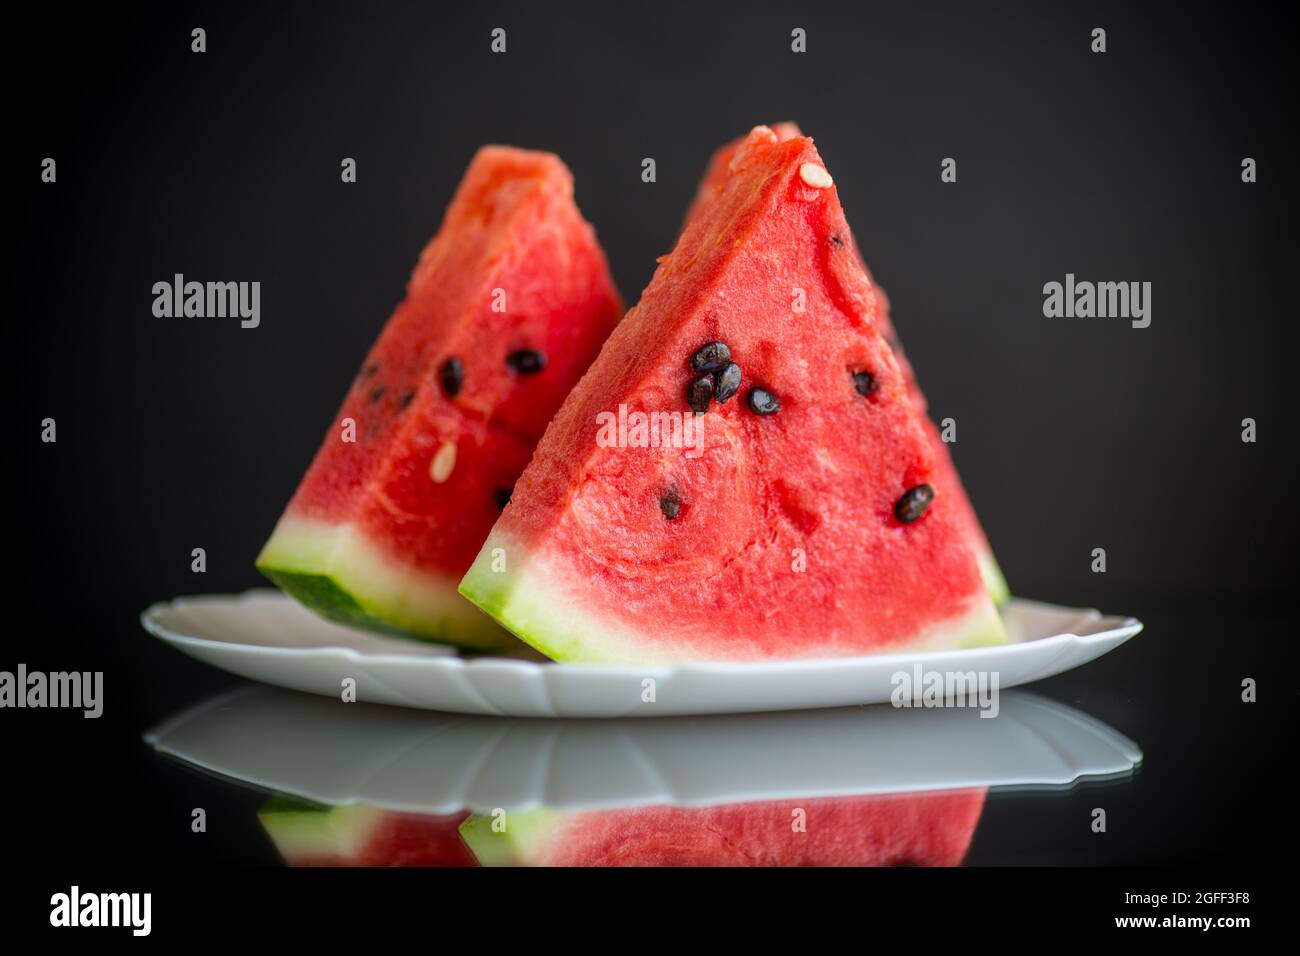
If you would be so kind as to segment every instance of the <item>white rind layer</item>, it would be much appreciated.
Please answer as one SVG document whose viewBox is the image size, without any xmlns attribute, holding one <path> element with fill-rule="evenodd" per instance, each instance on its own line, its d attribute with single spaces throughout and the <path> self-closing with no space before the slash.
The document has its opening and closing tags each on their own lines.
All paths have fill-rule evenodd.
<svg viewBox="0 0 1300 956">
<path fill-rule="evenodd" d="M 520 638 L 554 660 L 574 663 L 660 665 L 709 660 L 734 661 L 790 659 L 786 657 L 757 658 L 745 655 L 742 647 L 734 654 L 647 638 L 639 631 L 580 610 L 580 595 L 566 594 L 559 583 L 565 577 L 548 568 L 545 559 L 514 543 L 509 535 L 495 528 L 460 585 L 460 592 Z M 1005 630 L 993 602 L 982 589 L 972 597 L 969 610 L 934 625 L 911 641 L 879 648 L 879 653 L 942 650 L 1006 643 Z M 839 645 L 825 643 L 817 644 L 815 657 L 861 656 L 864 651 L 860 643 Z M 496 572 L 492 566 L 504 557 L 505 569 Z"/>
<path fill-rule="evenodd" d="M 327 579 L 372 618 L 389 629 L 467 647 L 488 649 L 512 646 L 514 642 L 493 621 L 459 595 L 453 578 L 424 572 L 390 559 L 376 548 L 358 527 L 345 523 L 332 523 L 285 513 L 257 559 L 257 566 L 266 573 L 311 576 Z M 294 596 L 311 606 L 312 602 L 295 592 Z M 326 614 L 326 608 L 314 607 Z"/>
</svg>

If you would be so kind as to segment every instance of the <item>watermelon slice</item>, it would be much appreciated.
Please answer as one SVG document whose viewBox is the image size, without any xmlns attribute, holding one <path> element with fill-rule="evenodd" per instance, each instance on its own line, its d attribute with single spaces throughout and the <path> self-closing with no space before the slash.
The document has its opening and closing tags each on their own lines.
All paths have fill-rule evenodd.
<svg viewBox="0 0 1300 956">
<path fill-rule="evenodd" d="M 431 815 L 401 813 L 363 805 L 341 806 L 321 806 L 278 795 L 266 803 L 258 812 L 259 820 L 284 861 L 291 866 L 325 867 L 330 866 L 403 867 L 440 866 L 475 866 L 476 861 L 462 841 L 458 828 L 469 814 Z"/>
<path fill-rule="evenodd" d="M 492 815 L 472 815 L 460 827 L 466 843 L 482 866 L 509 866 L 957 866 L 964 859 L 983 808 L 985 789 L 948 792 L 772 801 L 697 808 L 665 806 L 628 809 L 560 812 L 545 807 L 505 815 L 503 829 L 494 829 Z"/>
<path fill-rule="evenodd" d="M 256 563 L 264 574 L 310 608 L 345 623 L 480 649 L 499 648 L 515 642 L 493 622 L 456 594 L 456 584 L 473 560 L 550 418 L 595 356 L 622 310 L 597 238 L 574 204 L 572 177 L 562 162 L 551 154 L 490 146 L 476 154 L 436 235 L 421 254 L 404 298 L 374 344 L 317 454 Z"/>
<path fill-rule="evenodd" d="M 942 440 L 941 433 L 927 414 L 925 425 L 935 456 L 935 479 L 933 483 L 939 494 L 951 499 L 959 521 L 964 524 L 975 549 L 984 583 L 994 601 L 1000 605 L 1010 596 L 1008 587 L 983 529 L 961 481 L 947 443 Z M 928 404 L 891 321 L 889 302 L 882 288 L 875 284 L 878 302 L 877 317 L 881 333 L 894 351 L 896 360 L 904 376 L 912 401 L 922 413 L 928 413 Z M 719 148 L 713 155 L 691 207 L 690 216 L 695 215 L 723 190 L 728 179 L 731 161 L 744 140 L 740 138 Z M 791 122 L 781 122 L 770 127 L 780 143 L 802 135 L 798 126 Z M 867 277 L 872 278 L 849 229 L 846 238 Z"/>
<path fill-rule="evenodd" d="M 981 579 L 975 539 L 939 480 L 934 447 L 903 371 L 881 333 L 879 295 L 855 256 L 833 183 L 811 140 L 798 136 L 781 143 L 769 128 L 753 130 L 731 160 L 726 181 L 690 222 L 645 291 L 556 416 L 507 507 L 461 585 L 461 592 L 539 650 L 558 660 L 633 663 L 823 657 L 1001 643 L 1006 634 Z M 686 414 L 691 406 L 708 410 L 692 419 L 702 434 L 647 441 L 630 416 Z M 610 419 L 616 411 L 629 425 L 611 434 Z"/>
</svg>

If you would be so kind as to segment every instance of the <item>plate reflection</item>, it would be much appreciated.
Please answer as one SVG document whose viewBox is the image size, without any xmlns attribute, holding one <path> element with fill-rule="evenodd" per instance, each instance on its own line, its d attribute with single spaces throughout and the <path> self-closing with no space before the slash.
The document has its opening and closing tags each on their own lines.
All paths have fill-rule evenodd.
<svg viewBox="0 0 1300 956">
<path fill-rule="evenodd" d="M 1089 778 L 1129 774 L 1142 758 L 1134 742 L 1075 709 L 1020 690 L 1004 693 L 995 719 L 961 707 L 900 711 L 886 706 L 772 714 L 615 720 L 535 720 L 448 715 L 337 701 L 256 685 L 214 698 L 156 727 L 145 738 L 160 752 L 272 794 L 258 818 L 285 863 L 302 866 L 954 866 L 962 863 L 976 831 L 989 789 L 1061 788 Z"/>
</svg>

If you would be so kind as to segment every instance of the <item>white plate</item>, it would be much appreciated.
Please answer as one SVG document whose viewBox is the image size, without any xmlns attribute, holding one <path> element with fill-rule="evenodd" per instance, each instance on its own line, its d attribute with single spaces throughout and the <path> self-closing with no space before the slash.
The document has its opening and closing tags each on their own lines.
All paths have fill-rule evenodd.
<svg viewBox="0 0 1300 956">
<path fill-rule="evenodd" d="M 963 650 L 756 663 L 697 663 L 652 667 L 578 665 L 503 658 L 462 658 L 452 649 L 371 634 L 321 619 L 278 590 L 262 589 L 241 594 L 180 598 L 150 607 L 141 619 L 147 631 L 198 659 L 244 677 L 339 699 L 345 679 L 353 679 L 359 701 L 472 714 L 530 717 L 610 717 L 732 713 L 820 708 L 888 702 L 900 672 L 996 674 L 1000 690 L 1051 676 L 1095 659 L 1141 631 L 1140 621 L 1015 599 L 1002 609 L 1011 641 L 1006 645 Z M 644 702 L 647 680 L 653 680 L 654 702 Z"/>
<path fill-rule="evenodd" d="M 1069 706 L 1018 689 L 1001 695 L 998 717 L 988 720 L 967 709 L 930 709 L 909 713 L 887 706 L 747 715 L 682 717 L 659 720 L 535 720 L 436 714 L 327 700 L 265 687 L 244 687 L 211 699 L 166 721 L 146 734 L 146 740 L 159 751 L 238 781 L 328 805 L 360 805 L 431 814 L 542 806 L 563 810 L 665 805 L 702 806 L 768 800 L 903 793 L 983 787 L 1030 789 L 1066 787 L 1083 778 L 1123 776 L 1143 759 L 1136 744 L 1101 722 Z"/>
</svg>

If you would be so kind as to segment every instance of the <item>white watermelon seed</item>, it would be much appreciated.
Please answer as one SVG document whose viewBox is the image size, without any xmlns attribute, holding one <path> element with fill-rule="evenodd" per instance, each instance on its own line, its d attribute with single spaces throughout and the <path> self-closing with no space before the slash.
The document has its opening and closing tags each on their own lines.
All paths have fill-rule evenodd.
<svg viewBox="0 0 1300 956">
<path fill-rule="evenodd" d="M 457 445 L 451 441 L 445 441 L 431 459 L 429 470 L 430 477 L 436 483 L 444 483 L 449 477 L 455 466 L 457 454 Z"/>
<path fill-rule="evenodd" d="M 833 180 L 829 173 L 824 167 L 814 163 L 803 163 L 800 168 L 800 177 L 808 186 L 819 189 L 830 188 L 833 184 Z"/>
</svg>

